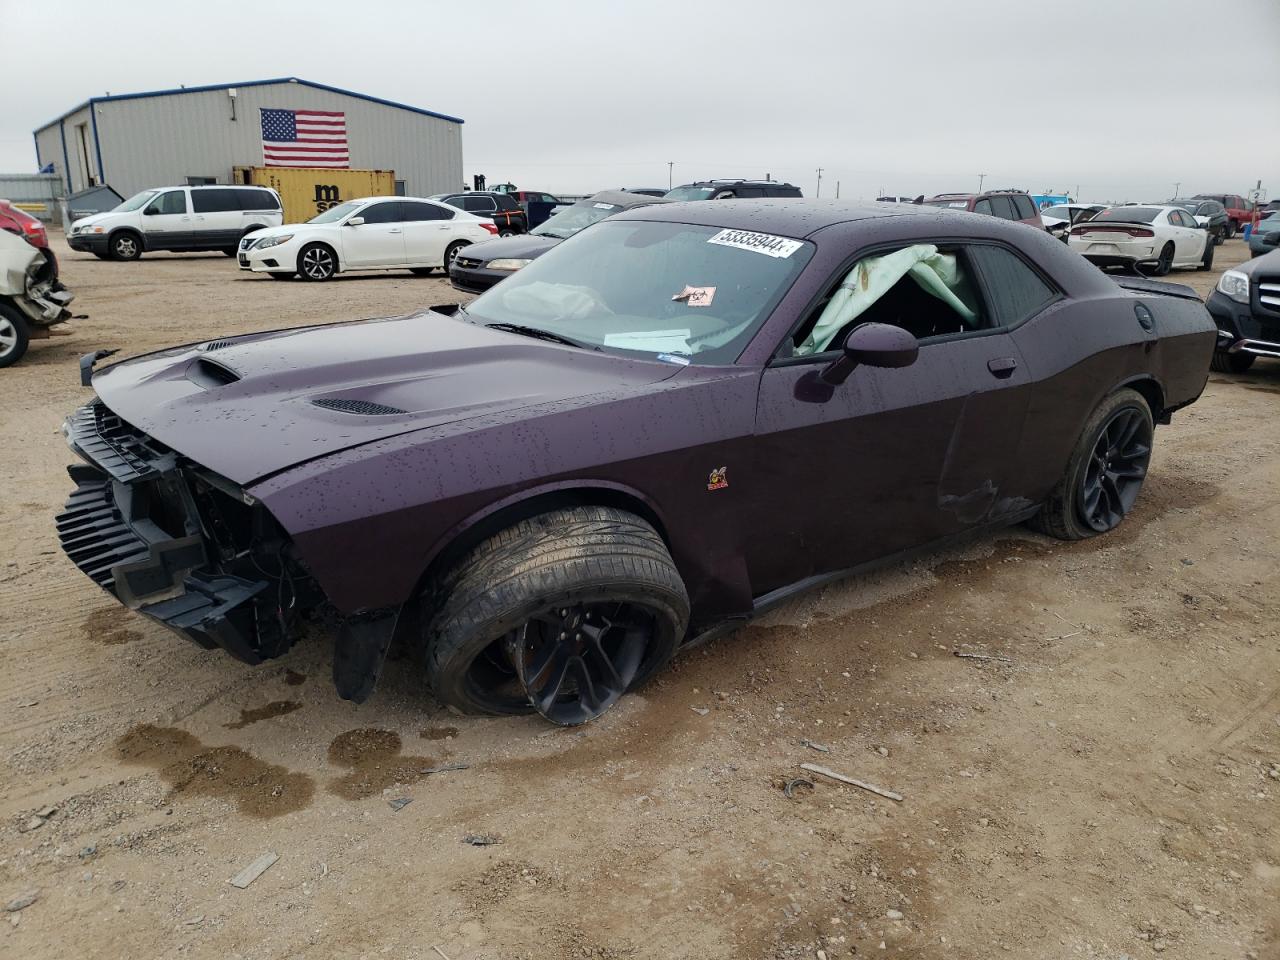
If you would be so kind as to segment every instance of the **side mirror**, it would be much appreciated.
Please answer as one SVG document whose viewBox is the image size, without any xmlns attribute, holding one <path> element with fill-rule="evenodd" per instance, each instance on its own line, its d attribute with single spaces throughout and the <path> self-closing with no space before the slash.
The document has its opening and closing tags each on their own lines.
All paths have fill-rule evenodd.
<svg viewBox="0 0 1280 960">
<path fill-rule="evenodd" d="M 842 384 L 858 365 L 864 365 L 882 368 L 897 368 L 909 366 L 917 360 L 919 346 L 917 338 L 903 328 L 887 324 L 868 322 L 855 327 L 847 336 L 843 346 L 843 355 L 827 367 L 821 374 L 821 379 L 828 384 Z"/>
<path fill-rule="evenodd" d="M 149 206 L 143 210 L 143 215 L 147 216 L 156 215 L 160 212 L 158 208 L 154 206 Z"/>
<path fill-rule="evenodd" d="M 354 216 L 345 221 L 345 226 L 357 226 L 365 223 L 365 219 L 360 216 Z"/>
</svg>

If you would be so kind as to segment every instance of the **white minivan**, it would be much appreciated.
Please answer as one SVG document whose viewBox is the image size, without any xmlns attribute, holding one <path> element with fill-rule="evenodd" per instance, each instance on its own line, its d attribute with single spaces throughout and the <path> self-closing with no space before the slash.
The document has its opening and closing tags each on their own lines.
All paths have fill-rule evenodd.
<svg viewBox="0 0 1280 960">
<path fill-rule="evenodd" d="M 275 190 L 267 187 L 242 185 L 210 185 L 155 188 L 143 191 L 111 210 L 74 221 L 65 238 L 73 250 L 90 252 L 103 259 L 136 260 L 144 251 L 219 251 L 234 257 L 240 239 L 246 234 L 266 227 L 279 226 L 283 221 L 280 199 Z"/>
</svg>

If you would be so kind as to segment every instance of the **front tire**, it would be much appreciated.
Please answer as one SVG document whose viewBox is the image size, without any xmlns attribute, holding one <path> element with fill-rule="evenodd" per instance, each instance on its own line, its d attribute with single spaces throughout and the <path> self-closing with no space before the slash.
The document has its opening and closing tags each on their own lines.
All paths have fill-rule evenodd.
<svg viewBox="0 0 1280 960">
<path fill-rule="evenodd" d="M 1238 353 L 1230 353 L 1220 350 L 1215 350 L 1212 356 L 1210 367 L 1212 371 L 1222 373 L 1244 373 L 1252 366 L 1256 358 L 1254 354 Z"/>
<path fill-rule="evenodd" d="M 417 268 L 410 268 L 411 274 L 418 277 L 429 277 L 434 273 L 436 268 L 430 267 L 421 267 Z"/>
<path fill-rule="evenodd" d="M 271 279 L 280 281 L 291 280 L 295 277 L 295 273 L 291 271 L 271 271 L 266 273 Z"/>
<path fill-rule="evenodd" d="M 1061 479 L 1030 524 L 1034 528 L 1057 539 L 1078 540 L 1104 533 L 1118 526 L 1134 505 L 1146 475 L 1151 455 L 1154 425 L 1151 411 L 1143 397 L 1132 389 L 1124 388 L 1107 397 L 1089 418 Z"/>
<path fill-rule="evenodd" d="M 8 367 L 18 362 L 25 354 L 29 345 L 29 326 L 26 318 L 19 310 L 7 304 L 0 303 L 0 368 Z"/>
<path fill-rule="evenodd" d="M 111 236 L 108 245 L 111 259 L 119 261 L 133 261 L 140 258 L 142 251 L 142 241 L 140 235 L 128 230 L 122 230 Z"/>
<path fill-rule="evenodd" d="M 323 282 L 332 279 L 337 272 L 338 264 L 336 253 L 328 245 L 321 243 L 313 243 L 305 246 L 299 252 L 297 262 L 297 273 L 304 281 L 315 282 Z"/>
<path fill-rule="evenodd" d="M 439 700 L 464 712 L 503 715 L 537 711 L 556 724 L 575 725 L 596 718 L 669 661 L 688 627 L 689 603 L 686 590 L 663 541 L 650 524 L 634 514 L 607 507 L 590 506 L 556 510 L 521 522 L 482 542 L 423 596 L 423 622 L 428 624 L 423 637 L 427 681 Z"/>
<path fill-rule="evenodd" d="M 1234 221 L 1228 220 L 1225 228 L 1224 237 L 1226 240 L 1230 240 L 1235 236 L 1237 228 Z"/>
</svg>

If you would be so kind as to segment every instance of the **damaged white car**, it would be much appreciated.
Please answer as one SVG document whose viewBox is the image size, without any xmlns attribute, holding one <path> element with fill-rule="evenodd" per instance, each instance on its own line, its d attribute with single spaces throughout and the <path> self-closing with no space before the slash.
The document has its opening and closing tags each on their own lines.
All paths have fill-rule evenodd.
<svg viewBox="0 0 1280 960">
<path fill-rule="evenodd" d="M 74 297 L 56 277 L 56 265 L 51 259 L 24 239 L 8 232 L 0 231 L 0 369 L 14 364 L 26 353 L 30 340 L 53 336 L 52 327 L 72 317 L 67 307 Z"/>
</svg>

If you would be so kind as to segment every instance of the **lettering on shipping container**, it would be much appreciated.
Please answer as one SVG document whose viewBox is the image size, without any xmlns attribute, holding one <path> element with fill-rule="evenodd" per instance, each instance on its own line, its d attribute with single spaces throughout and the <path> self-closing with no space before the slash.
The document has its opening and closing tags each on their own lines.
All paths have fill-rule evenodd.
<svg viewBox="0 0 1280 960">
<path fill-rule="evenodd" d="M 316 213 L 319 214 L 341 202 L 339 187 L 335 184 L 316 184 L 315 189 L 315 199 Z"/>
</svg>

